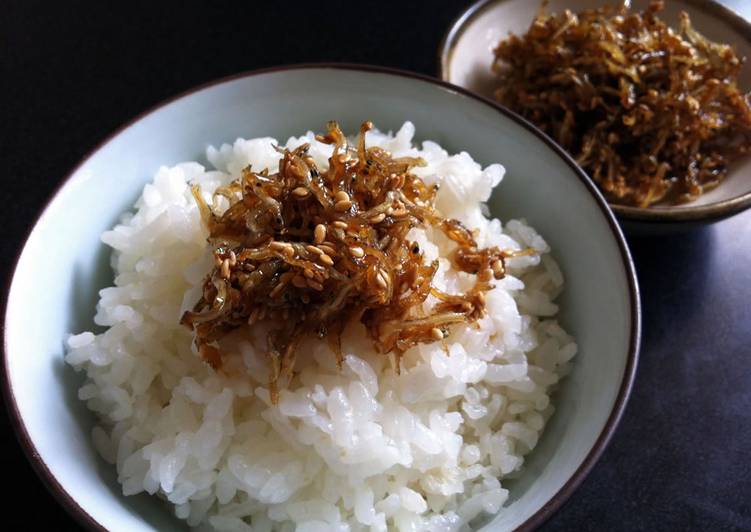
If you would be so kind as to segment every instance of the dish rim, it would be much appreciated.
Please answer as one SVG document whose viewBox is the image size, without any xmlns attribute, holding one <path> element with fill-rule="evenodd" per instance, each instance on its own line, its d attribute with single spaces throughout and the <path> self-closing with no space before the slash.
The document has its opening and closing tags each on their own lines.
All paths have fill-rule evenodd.
<svg viewBox="0 0 751 532">
<path fill-rule="evenodd" d="M 624 236 L 613 214 L 599 190 L 567 153 L 528 121 L 492 101 L 466 89 L 432 77 L 410 71 L 375 65 L 352 63 L 330 63 L 324 62 L 283 65 L 245 71 L 208 81 L 163 100 L 140 113 L 107 135 L 84 155 L 82 159 L 65 175 L 35 217 L 15 256 L 14 263 L 5 284 L 6 289 L 2 297 L 2 368 L 0 372 L 0 386 L 9 420 L 23 451 L 36 474 L 53 497 L 79 524 L 92 531 L 107 530 L 74 499 L 52 473 L 37 450 L 20 413 L 12 387 L 8 370 L 7 326 L 8 316 L 8 298 L 18 267 L 20 258 L 39 222 L 74 174 L 111 141 L 144 118 L 153 114 L 170 104 L 204 90 L 238 80 L 262 75 L 292 71 L 329 69 L 350 72 L 384 74 L 426 83 L 477 101 L 520 125 L 535 135 L 564 161 L 589 191 L 605 218 L 619 249 L 628 285 L 630 308 L 630 329 L 626 365 L 613 406 L 599 435 L 581 463 L 559 490 L 542 506 L 515 530 L 532 531 L 550 518 L 570 497 L 588 475 L 601 456 L 611 439 L 622 417 L 634 383 L 641 342 L 641 306 L 638 283 L 632 258 Z"/>
<path fill-rule="evenodd" d="M 733 197 L 704 205 L 691 206 L 690 204 L 663 206 L 657 208 L 637 207 L 608 203 L 611 209 L 624 220 L 662 224 L 690 222 L 711 222 L 718 221 L 743 211 L 751 207 L 751 189 L 749 191 Z M 454 18 L 439 44 L 437 61 L 438 65 L 438 76 L 441 81 L 452 83 L 450 79 L 450 66 L 457 43 L 469 26 L 488 9 L 511 0 L 478 0 Z M 739 33 L 745 36 L 751 46 L 751 22 L 731 8 L 720 3 L 716 0 L 681 0 L 693 8 L 728 25 Z"/>
</svg>

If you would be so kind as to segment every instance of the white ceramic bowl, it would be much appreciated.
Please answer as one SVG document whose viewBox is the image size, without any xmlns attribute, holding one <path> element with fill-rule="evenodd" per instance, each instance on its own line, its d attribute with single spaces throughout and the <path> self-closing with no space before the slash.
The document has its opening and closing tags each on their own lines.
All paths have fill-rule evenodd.
<svg viewBox="0 0 751 532">
<path fill-rule="evenodd" d="M 518 35 L 526 33 L 540 5 L 538 1 L 522 0 L 481 0 L 469 8 L 458 17 L 445 36 L 439 51 L 441 78 L 492 99 L 496 83 L 490 69 L 498 42 L 512 32 Z M 719 220 L 751 207 L 751 157 L 746 157 L 733 164 L 725 180 L 716 188 L 688 204 L 676 205 L 661 205 L 644 208 L 610 205 L 628 232 L 638 233 L 658 233 Z M 690 16 L 694 27 L 710 39 L 733 44 L 738 55 L 751 59 L 751 24 L 729 8 L 710 0 L 671 0 L 665 3 L 665 10 L 659 16 L 673 27 L 678 27 L 679 12 L 686 11 Z M 617 3 L 611 0 L 549 0 L 546 10 L 550 13 L 559 13 L 566 9 L 576 12 L 586 9 Z M 751 90 L 751 66 L 747 64 L 742 70 L 738 85 L 745 91 Z M 642 10 L 649 4 L 649 0 L 632 0 L 631 5 L 634 10 Z"/>
<path fill-rule="evenodd" d="M 640 331 L 639 301 L 634 269 L 621 233 L 603 199 L 572 161 L 528 124 L 464 90 L 423 77 L 371 67 L 309 65 L 243 74 L 198 88 L 161 105 L 119 130 L 91 153 L 64 182 L 37 221 L 20 255 L 8 294 L 4 330 L 4 388 L 7 403 L 23 446 L 42 480 L 76 518 L 91 529 L 140 531 L 186 529 L 159 500 L 145 496 L 122 497 L 113 469 L 98 458 L 89 440 L 93 417 L 75 395 L 81 378 L 63 363 L 63 340 L 69 332 L 91 329 L 97 291 L 111 282 L 108 254 L 99 238 L 136 199 L 149 176 L 161 165 L 202 159 L 206 145 L 265 135 L 281 138 L 323 126 L 327 120 L 337 119 L 347 131 L 355 131 L 362 120 L 371 119 L 382 129 L 397 128 L 406 118 L 415 122 L 418 138 L 436 140 L 450 151 L 466 150 L 483 164 L 500 161 L 508 168 L 505 180 L 490 202 L 492 211 L 504 219 L 523 215 L 550 243 L 568 281 L 561 302 L 563 323 L 578 339 L 580 350 L 572 374 L 565 379 L 556 400 L 558 409 L 519 479 L 510 484 L 511 502 L 491 523 L 492 530 L 534 527 L 556 510 L 588 473 L 610 438 L 624 407 L 635 373 Z"/>
</svg>

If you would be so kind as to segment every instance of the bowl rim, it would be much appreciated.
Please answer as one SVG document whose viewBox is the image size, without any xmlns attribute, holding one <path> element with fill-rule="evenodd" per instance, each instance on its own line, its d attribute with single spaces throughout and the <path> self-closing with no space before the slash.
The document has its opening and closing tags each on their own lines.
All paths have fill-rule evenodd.
<svg viewBox="0 0 751 532">
<path fill-rule="evenodd" d="M 466 89 L 432 77 L 417 73 L 383 66 L 353 63 L 329 63 L 323 62 L 283 65 L 245 71 L 216 79 L 193 87 L 157 103 L 112 131 L 85 154 L 83 158 L 65 175 L 38 213 L 17 251 L 13 266 L 6 280 L 6 289 L 2 297 L 2 369 L 0 373 L 0 386 L 9 420 L 23 451 L 36 474 L 53 497 L 79 524 L 92 531 L 106 531 L 104 527 L 74 499 L 52 473 L 36 448 L 26 428 L 15 399 L 8 370 L 7 325 L 9 312 L 8 297 L 21 257 L 39 221 L 75 173 L 111 141 L 144 118 L 153 114 L 170 104 L 204 90 L 234 81 L 268 74 L 329 69 L 338 71 L 387 75 L 425 83 L 469 98 L 487 106 L 490 110 L 509 118 L 535 135 L 563 160 L 585 186 L 604 216 L 619 249 L 628 286 L 630 309 L 630 325 L 628 350 L 624 371 L 612 409 L 599 435 L 581 463 L 564 484 L 549 500 L 516 529 L 523 531 L 533 530 L 550 518 L 570 497 L 590 472 L 608 444 L 623 414 L 634 382 L 641 343 L 641 306 L 638 283 L 634 264 L 624 236 L 612 212 L 598 189 L 569 155 L 528 121 L 492 101 Z"/>
<path fill-rule="evenodd" d="M 729 217 L 751 207 L 751 189 L 749 191 L 733 197 L 703 205 L 694 205 L 690 204 L 662 206 L 658 208 L 647 208 L 608 203 L 617 216 L 625 220 L 656 224 L 694 222 L 713 222 Z M 478 0 L 463 11 L 451 22 L 439 45 L 437 53 L 438 76 L 442 81 L 451 83 L 450 66 L 458 42 L 470 25 L 486 11 L 511 0 Z M 716 0 L 681 0 L 693 8 L 728 25 L 746 38 L 751 46 L 751 22 L 731 8 L 720 3 Z"/>
</svg>

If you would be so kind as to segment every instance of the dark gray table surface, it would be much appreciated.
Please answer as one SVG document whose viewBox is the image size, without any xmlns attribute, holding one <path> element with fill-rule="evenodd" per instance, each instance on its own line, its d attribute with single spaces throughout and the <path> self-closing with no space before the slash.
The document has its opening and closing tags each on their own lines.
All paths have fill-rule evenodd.
<svg viewBox="0 0 751 532">
<path fill-rule="evenodd" d="M 95 144 L 127 120 L 165 98 L 200 83 L 243 70 L 307 61 L 338 61 L 371 63 L 435 74 L 437 45 L 451 20 L 469 3 L 465 1 L 383 2 L 372 3 L 149 2 L 7 2 L 0 15 L 0 167 L 3 177 L 0 248 L 2 276 L 7 278 L 19 248 L 38 211 L 69 170 Z M 547 530 L 751 530 L 751 216 L 749 212 L 708 227 L 671 237 L 629 239 L 642 289 L 644 336 L 638 375 L 628 409 L 607 451 L 569 503 L 543 527 Z M 0 425 L 0 467 L 14 488 L 4 496 L 4 528 L 75 530 L 77 526 L 53 500 L 28 466 L 3 413 Z M 737 9 L 751 11 L 751 1 L 731 0 Z"/>
</svg>

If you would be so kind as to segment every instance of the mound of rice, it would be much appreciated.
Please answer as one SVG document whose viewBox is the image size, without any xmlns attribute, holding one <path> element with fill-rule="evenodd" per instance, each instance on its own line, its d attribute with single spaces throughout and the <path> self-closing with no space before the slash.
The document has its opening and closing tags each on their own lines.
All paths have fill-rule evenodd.
<svg viewBox="0 0 751 532">
<path fill-rule="evenodd" d="M 298 376 L 273 407 L 269 399 L 264 326 L 229 334 L 223 341 L 227 372 L 216 373 L 193 352 L 191 332 L 178 324 L 182 311 L 193 304 L 211 259 L 189 184 L 199 184 L 208 202 L 215 188 L 232 180 L 245 165 L 276 170 L 278 159 L 274 138 L 258 138 L 207 149 L 212 171 L 195 162 L 160 168 L 136 204 L 102 240 L 113 249 L 114 286 L 102 290 L 94 322 L 108 328 L 99 336 L 88 331 L 68 338 L 67 362 L 87 375 L 78 396 L 99 416 L 92 441 L 104 459 L 115 465 L 125 496 L 147 491 L 171 502 L 176 515 L 190 525 L 223 531 L 452 531 L 469 529 L 471 521 L 499 511 L 509 495 L 501 481 L 517 474 L 553 410 L 549 393 L 568 368 L 577 346 L 553 318 L 563 279 L 544 239 L 522 221 L 486 219 L 484 203 L 504 175 L 498 163 L 483 169 L 466 152 L 451 156 L 434 142 L 423 142 L 421 150 L 412 145 L 414 126 L 408 122 L 394 135 L 368 132 L 368 145 L 380 145 L 398 155 L 422 156 L 429 165 L 415 170 L 428 184 L 441 183 L 436 204 L 441 213 L 477 229 L 478 245 L 517 249 L 533 246 L 540 255 L 508 259 L 508 275 L 487 294 L 488 315 L 475 327 L 454 327 L 447 341 L 418 346 L 405 353 L 401 374 L 396 376 L 386 356 L 376 354 L 360 323 L 350 324 L 343 337 L 344 369 L 337 371 L 334 355 L 324 342 L 310 340 L 298 349 Z M 452 245 L 442 234 L 428 230 L 412 230 L 428 261 L 438 257 L 441 265 L 435 281 L 444 291 L 456 292 L 470 287 L 470 276 L 454 271 L 445 257 Z M 316 142 L 312 133 L 287 141 L 289 149 L 308 141 L 317 164 L 325 167 L 332 147 Z"/>
</svg>

